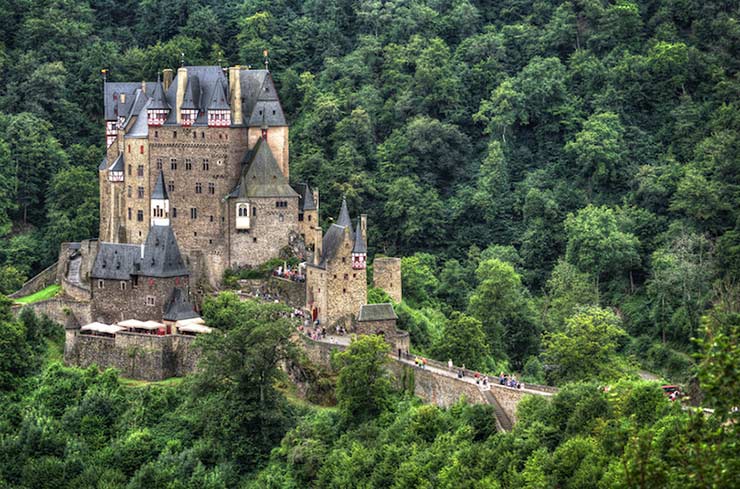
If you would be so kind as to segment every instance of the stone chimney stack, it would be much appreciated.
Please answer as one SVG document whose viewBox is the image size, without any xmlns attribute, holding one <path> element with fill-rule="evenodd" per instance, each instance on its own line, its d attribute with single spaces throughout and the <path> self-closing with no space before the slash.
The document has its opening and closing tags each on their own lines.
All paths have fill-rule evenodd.
<svg viewBox="0 0 740 489">
<path fill-rule="evenodd" d="M 163 72 L 163 88 L 165 92 L 168 90 L 173 80 L 173 70 L 171 69 L 164 69 Z"/>
<path fill-rule="evenodd" d="M 141 85 L 142 92 L 145 94 L 147 93 L 147 86 L 146 81 L 142 80 Z"/>
<path fill-rule="evenodd" d="M 229 77 L 228 75 L 232 124 L 237 125 L 243 124 L 242 102 L 240 77 L 241 66 L 237 66 L 229 67 Z"/>
<path fill-rule="evenodd" d="M 181 124 L 182 120 L 181 109 L 183 101 L 187 87 L 187 68 L 183 67 L 179 67 L 177 73 L 177 81 L 176 104 L 176 119 L 178 124 Z"/>
</svg>

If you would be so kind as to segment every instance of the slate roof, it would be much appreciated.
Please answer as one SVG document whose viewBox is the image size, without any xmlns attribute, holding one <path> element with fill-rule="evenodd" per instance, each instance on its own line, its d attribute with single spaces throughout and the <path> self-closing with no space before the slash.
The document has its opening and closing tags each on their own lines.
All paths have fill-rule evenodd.
<svg viewBox="0 0 740 489">
<path fill-rule="evenodd" d="M 357 225 L 355 233 L 355 239 L 353 248 L 352 253 L 367 253 L 367 245 L 362 235 L 361 226 L 361 221 L 358 219 Z"/>
<path fill-rule="evenodd" d="M 118 116 L 126 116 L 128 112 L 128 108 L 133 102 L 134 91 L 142 86 L 140 82 L 106 82 L 104 85 L 104 114 L 106 120 L 117 120 Z M 119 103 L 121 93 L 125 93 L 127 103 L 123 104 Z"/>
<path fill-rule="evenodd" d="M 393 320 L 397 320 L 398 318 L 391 303 L 382 303 L 380 304 L 366 304 L 361 306 L 358 321 L 374 321 Z"/>
<path fill-rule="evenodd" d="M 108 167 L 108 162 L 107 157 L 104 156 L 101 161 L 100 166 L 99 164 L 98 170 L 101 171 L 106 170 Z"/>
<path fill-rule="evenodd" d="M 124 161 L 124 157 L 122 153 L 118 155 L 118 156 L 114 161 L 114 162 L 109 169 L 110 171 L 119 172 L 124 172 L 125 168 Z"/>
<path fill-rule="evenodd" d="M 144 246 L 143 258 L 141 261 L 141 275 L 152 277 L 172 277 L 189 275 L 189 271 L 186 267 L 173 232 L 171 226 L 163 226 L 155 225 L 151 227 Z"/>
<path fill-rule="evenodd" d="M 259 139 L 254 147 L 245 154 L 244 166 L 239 185 L 238 198 L 268 197 L 300 197 L 289 184 L 288 180 L 281 171 L 268 145 L 263 139 Z"/>
<path fill-rule="evenodd" d="M 137 275 L 162 278 L 166 277 L 187 276 L 189 272 L 182 258 L 173 232 L 170 226 L 152 226 L 142 249 L 142 245 L 100 242 L 96 257 L 90 277 L 97 279 L 129 280 L 132 275 Z"/>
<path fill-rule="evenodd" d="M 164 171 L 160 170 L 155 185 L 151 198 L 161 200 L 167 200 L 168 196 L 166 188 L 164 181 L 163 172 Z"/>
<path fill-rule="evenodd" d="M 316 204 L 313 197 L 313 193 L 309 185 L 305 183 L 298 184 L 296 189 L 300 196 L 300 201 L 299 206 L 302 211 L 317 210 Z"/>
<path fill-rule="evenodd" d="M 167 102 L 164 95 L 164 90 L 161 82 L 158 80 L 156 84 L 154 84 L 154 89 L 151 95 L 151 102 L 149 108 L 155 110 L 171 110 L 170 106 Z"/>
<path fill-rule="evenodd" d="M 176 321 L 200 317 L 195 311 L 192 304 L 188 301 L 187 291 L 177 287 L 173 289 L 171 294 L 166 303 L 163 318 L 165 320 L 172 321 Z"/>
<path fill-rule="evenodd" d="M 136 116 L 136 120 L 128 130 L 125 136 L 126 139 L 131 138 L 144 138 L 148 137 L 148 116 L 147 111 L 151 103 L 151 99 L 146 99 L 146 96 L 142 93 L 140 97 L 143 102 L 137 113 L 129 115 L 131 117 Z M 132 110 L 136 110 L 138 106 L 136 103 Z"/>
<path fill-rule="evenodd" d="M 321 268 L 326 268 L 328 262 L 334 258 L 339 250 L 344 240 L 344 232 L 346 228 L 333 223 L 324 235 L 322 241 L 321 258 L 318 266 Z"/>
<path fill-rule="evenodd" d="M 343 197 L 340 213 L 336 223 L 337 225 L 346 227 L 350 227 L 350 233 L 351 231 L 351 218 L 350 218 L 346 201 L 346 198 Z"/>
<path fill-rule="evenodd" d="M 266 70 L 250 70 L 244 69 L 239 71 L 239 80 L 242 98 L 243 124 L 251 126 L 260 126 L 264 122 L 269 126 L 286 126 L 285 117 L 270 73 Z M 177 73 L 165 92 L 160 82 L 147 82 L 147 86 L 155 87 L 147 94 L 141 92 L 141 82 L 105 83 L 104 96 L 105 116 L 106 120 L 117 120 L 118 116 L 129 118 L 139 112 L 144 103 L 151 99 L 150 109 L 171 109 L 176 108 L 177 80 Z M 186 93 L 183 99 L 183 107 L 200 110 L 193 126 L 207 126 L 207 109 L 226 110 L 230 108 L 228 84 L 222 68 L 218 66 L 188 66 Z M 171 110 L 164 124 L 173 125 L 177 124 L 177 115 L 175 110 Z M 120 102 L 120 93 L 126 93 L 124 104 Z"/>
<path fill-rule="evenodd" d="M 136 267 L 140 260 L 141 249 L 141 245 L 100 242 L 99 244 L 98 251 L 90 276 L 96 279 L 128 280 L 135 271 Z"/>
</svg>

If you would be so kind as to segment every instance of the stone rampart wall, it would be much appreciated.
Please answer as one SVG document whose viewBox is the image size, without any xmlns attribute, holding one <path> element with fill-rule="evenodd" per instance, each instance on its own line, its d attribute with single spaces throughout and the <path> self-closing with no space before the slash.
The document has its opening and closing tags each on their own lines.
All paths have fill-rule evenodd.
<svg viewBox="0 0 740 489">
<path fill-rule="evenodd" d="M 91 291 L 84 287 L 78 285 L 71 282 L 64 277 L 61 282 L 63 289 L 65 294 L 76 300 L 81 301 L 89 301 L 91 298 Z"/>
<path fill-rule="evenodd" d="M 10 298 L 20 298 L 32 294 L 49 286 L 56 282 L 57 270 L 58 262 L 56 262 L 23 284 L 23 286 L 17 291 L 9 295 Z"/>
<path fill-rule="evenodd" d="M 68 336 L 65 348 L 65 362 L 82 367 L 96 365 L 102 368 L 116 368 L 123 377 L 152 381 L 162 380 L 170 377 L 187 375 L 195 370 L 199 356 L 199 350 L 191 345 L 195 337 L 176 335 L 160 336 L 125 332 L 117 334 L 114 338 L 86 335 L 76 332 Z"/>
<path fill-rule="evenodd" d="M 12 308 L 14 313 L 18 314 L 23 307 L 32 308 L 37 315 L 46 315 L 51 319 L 63 325 L 66 323 L 69 314 L 73 314 L 78 323 L 82 325 L 92 322 L 91 306 L 90 302 L 82 302 L 72 299 L 63 297 L 61 298 L 53 298 L 25 305 L 14 305 Z"/>
<path fill-rule="evenodd" d="M 268 293 L 279 296 L 282 303 L 285 303 L 295 308 L 304 308 L 306 303 L 306 286 L 305 282 L 298 282 L 278 277 L 272 276 L 267 282 L 266 287 Z"/>
</svg>

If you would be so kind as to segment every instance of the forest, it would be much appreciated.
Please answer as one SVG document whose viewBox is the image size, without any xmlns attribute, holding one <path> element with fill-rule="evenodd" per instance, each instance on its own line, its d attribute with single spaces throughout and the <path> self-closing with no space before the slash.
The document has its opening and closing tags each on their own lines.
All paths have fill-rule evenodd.
<svg viewBox="0 0 740 489">
<path fill-rule="evenodd" d="M 296 400 L 281 373 L 268 369 L 270 386 L 244 374 L 227 390 L 218 382 L 229 375 L 215 365 L 199 378 L 157 386 L 130 385 L 113 373 L 60 366 L 60 332 L 42 318 L 12 318 L 3 304 L 0 367 L 0 487 L 566 487 L 727 487 L 740 478 L 736 411 L 739 401 L 740 263 L 740 8 L 734 1 L 664 0 L 480 0 L 228 0 L 0 0 L 0 293 L 9 294 L 56 259 L 60 243 L 98 235 L 97 167 L 104 152 L 101 69 L 111 81 L 155 80 L 162 68 L 206 64 L 263 66 L 265 48 L 291 131 L 291 178 L 320 188 L 324 224 L 328 224 L 346 195 L 351 209 L 368 213 L 370 255 L 402 256 L 404 302 L 395 305 L 401 328 L 410 330 L 416 353 L 490 372 L 516 371 L 524 381 L 554 384 L 563 388 L 551 403 L 526 402 L 514 432 L 494 435 L 485 408 L 461 405 L 444 412 L 380 385 L 377 398 L 359 403 L 374 408 L 359 419 L 349 419 L 340 380 L 353 359 L 338 360 L 337 373 L 316 373 L 316 404 Z M 668 405 L 656 385 L 638 380 L 642 369 L 671 382 L 697 386 L 695 398 L 719 413 L 708 418 Z M 256 334 L 234 319 L 248 314 L 227 299 L 215 303 L 225 330 L 214 350 Z M 280 325 L 253 312 L 255 329 L 275 327 L 273 341 L 281 341 Z M 259 356 L 267 337 L 260 334 L 244 355 Z M 253 398 L 256 385 L 269 391 L 265 398 Z M 370 291 L 372 301 L 385 301 L 382 291 Z M 608 396 L 597 387 L 612 383 Z"/>
</svg>

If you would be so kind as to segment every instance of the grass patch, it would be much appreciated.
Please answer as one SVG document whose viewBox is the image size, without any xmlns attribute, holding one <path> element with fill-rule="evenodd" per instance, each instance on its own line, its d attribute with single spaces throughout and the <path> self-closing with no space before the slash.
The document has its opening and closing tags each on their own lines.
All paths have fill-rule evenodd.
<svg viewBox="0 0 740 489">
<path fill-rule="evenodd" d="M 159 381 L 149 381 L 125 378 L 123 377 L 119 377 L 120 384 L 126 387 L 136 388 L 140 388 L 149 386 L 170 387 L 175 387 L 180 385 L 184 381 L 184 377 L 174 377 Z"/>
<path fill-rule="evenodd" d="M 57 284 L 53 284 L 45 288 L 27 296 L 21 298 L 15 299 L 16 303 L 24 304 L 28 304 L 33 303 L 44 300 L 49 299 L 57 295 L 61 289 L 61 286 Z"/>
</svg>

